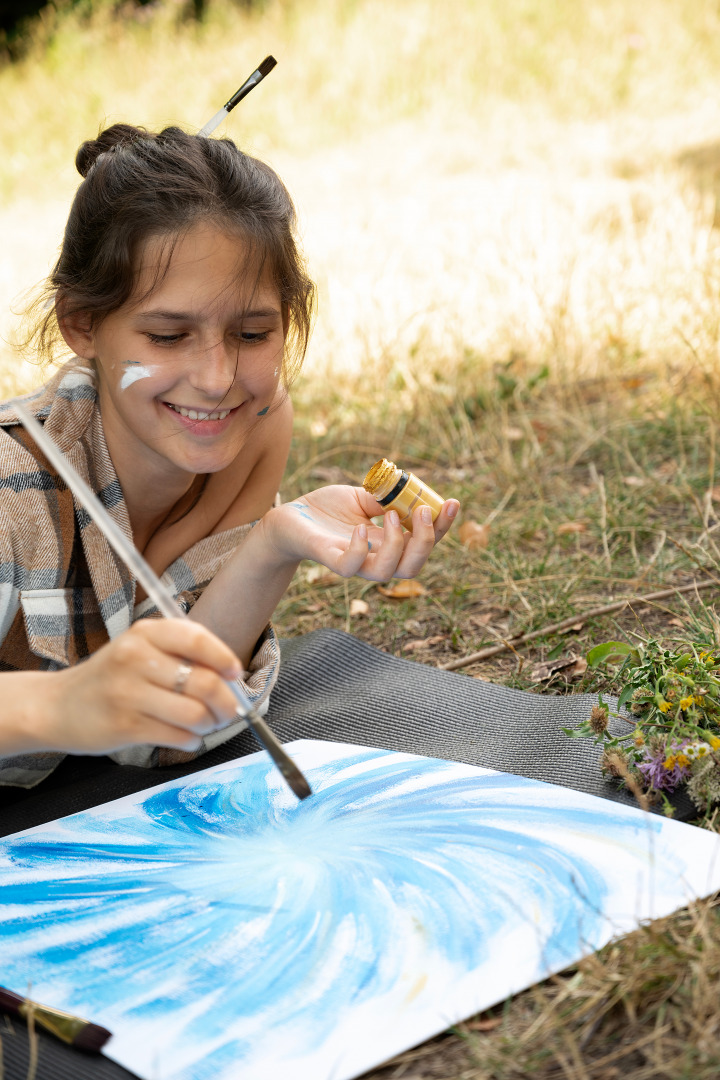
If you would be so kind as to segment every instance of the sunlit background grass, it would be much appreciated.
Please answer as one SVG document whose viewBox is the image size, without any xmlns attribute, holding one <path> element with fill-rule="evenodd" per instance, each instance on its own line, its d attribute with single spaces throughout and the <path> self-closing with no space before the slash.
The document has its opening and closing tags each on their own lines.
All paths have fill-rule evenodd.
<svg viewBox="0 0 720 1080">
<path fill-rule="evenodd" d="M 319 318 L 304 373 L 295 387 L 296 433 L 284 497 L 331 480 L 357 481 L 381 453 L 413 467 L 445 494 L 462 498 L 464 519 L 490 525 L 488 545 L 473 549 L 448 538 L 422 576 L 426 594 L 406 601 L 387 598 L 365 582 L 344 583 L 305 567 L 277 613 L 281 633 L 293 634 L 324 625 L 346 628 L 396 653 L 438 662 L 577 613 L 573 635 L 542 634 L 529 649 L 465 669 L 473 674 L 540 690 L 532 663 L 631 632 L 682 633 L 712 596 L 631 609 L 616 621 L 584 616 L 607 599 L 720 576 L 716 470 L 720 318 L 720 6 L 709 0 L 312 0 L 242 4 L 210 0 L 203 23 L 192 22 L 186 4 L 165 0 L 140 8 L 88 2 L 50 9 L 24 32 L 18 60 L 0 67 L 0 360 L 0 395 L 37 385 L 44 374 L 9 347 L 22 297 L 53 263 L 77 177 L 72 163 L 77 145 L 110 121 L 200 128 L 268 52 L 280 63 L 221 130 L 277 168 L 297 200 L 304 246 L 319 289 Z M 414 1077 L 605 1079 L 627 1076 L 714 1078 L 720 1073 L 720 1023 L 714 991 L 720 955 L 713 909 L 703 909 L 645 933 L 471 1027 L 407 1059 Z"/>
<path fill-rule="evenodd" d="M 225 132 L 276 166 L 297 199 L 306 249 L 320 288 L 320 314 L 307 373 L 342 379 L 359 368 L 380 393 L 390 365 L 399 365 L 409 393 L 432 372 L 442 385 L 470 366 L 480 370 L 516 355 L 562 379 L 692 362 L 715 369 L 717 319 L 709 312 L 720 271 L 712 227 L 715 212 L 714 167 L 682 158 L 687 151 L 720 139 L 720 11 L 705 0 L 649 0 L 641 6 L 614 0 L 466 0 L 444 3 L 416 0 L 314 0 L 245 6 L 214 0 L 202 25 L 192 23 L 183 4 L 160 1 L 142 9 L 82 4 L 45 15 L 28 29 L 26 57 L 0 70 L 0 193 L 0 333 L 9 337 L 18 294 L 44 274 L 56 251 L 69 199 L 76 185 L 73 150 L 104 123 L 122 120 L 155 126 L 171 122 L 199 128 L 266 53 L 276 54 L 280 66 L 229 119 Z M 3 387 L 34 377 L 16 366 L 5 347 L 2 354 Z"/>
</svg>

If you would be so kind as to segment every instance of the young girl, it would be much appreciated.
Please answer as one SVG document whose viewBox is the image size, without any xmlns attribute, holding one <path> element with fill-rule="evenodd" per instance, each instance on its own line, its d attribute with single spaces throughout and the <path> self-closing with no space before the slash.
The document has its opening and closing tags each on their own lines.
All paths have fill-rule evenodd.
<svg viewBox="0 0 720 1080">
<path fill-rule="evenodd" d="M 340 574 L 378 580 L 416 575 L 458 511 L 457 501 L 447 501 L 433 526 L 428 508 L 415 510 L 412 535 L 403 531 L 394 510 L 386 514 L 382 530 L 371 523 L 381 506 L 360 487 L 330 486 L 273 509 L 290 444 L 292 415 L 286 387 L 306 351 L 314 294 L 293 238 L 294 210 L 285 187 L 269 167 L 239 151 L 231 141 L 192 136 L 172 127 L 156 134 L 117 124 L 81 146 L 75 161 L 83 179 L 72 206 L 59 259 L 38 308 L 34 337 L 41 355 L 52 357 L 64 342 L 75 355 L 45 387 L 23 399 L 158 574 L 163 575 L 192 618 L 161 620 L 132 577 L 20 425 L 11 400 L 0 408 L 0 783 L 31 786 L 50 773 L 66 753 L 111 754 L 119 762 L 154 766 L 185 760 L 230 737 L 237 729 L 235 700 L 225 680 L 242 678 L 249 697 L 263 712 L 277 672 L 279 651 L 268 621 L 302 558 L 314 559 Z"/>
</svg>

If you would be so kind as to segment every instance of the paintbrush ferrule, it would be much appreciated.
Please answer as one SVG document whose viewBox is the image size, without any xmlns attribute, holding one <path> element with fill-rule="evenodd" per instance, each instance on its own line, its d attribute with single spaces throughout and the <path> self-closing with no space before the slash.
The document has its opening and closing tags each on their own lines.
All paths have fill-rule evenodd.
<svg viewBox="0 0 720 1080">
<path fill-rule="evenodd" d="M 19 1015 L 28 1022 L 31 1014 L 35 1022 L 64 1042 L 69 1045 L 73 1045 L 77 1037 L 82 1034 L 90 1022 L 60 1010 L 41 1005 L 29 999 L 25 999 L 18 1009 Z"/>
<path fill-rule="evenodd" d="M 43 1005 L 28 998 L 23 997 L 0 985 L 0 1009 L 13 1015 L 21 1016 L 28 1024 L 29 1028 L 36 1023 L 43 1028 L 67 1044 L 89 1051 L 98 1052 L 112 1034 L 109 1030 L 97 1024 L 53 1007 Z M 3 1072 L 0 1066 L 0 1077 Z"/>
</svg>

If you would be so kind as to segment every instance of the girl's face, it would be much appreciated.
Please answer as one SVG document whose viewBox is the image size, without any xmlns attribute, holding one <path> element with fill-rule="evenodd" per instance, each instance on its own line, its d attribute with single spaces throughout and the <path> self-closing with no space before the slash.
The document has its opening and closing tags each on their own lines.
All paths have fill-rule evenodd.
<svg viewBox="0 0 720 1080">
<path fill-rule="evenodd" d="M 86 334 L 89 353 L 80 353 L 95 362 L 98 373 L 100 404 L 107 441 L 116 467 L 139 469 L 142 476 L 212 473 L 231 465 L 274 401 L 278 389 L 286 329 L 279 295 L 268 274 L 239 273 L 245 251 L 244 241 L 211 225 L 199 224 L 177 240 L 166 273 L 153 289 L 163 253 L 164 237 L 149 240 L 142 254 L 136 287 L 127 303 Z"/>
</svg>

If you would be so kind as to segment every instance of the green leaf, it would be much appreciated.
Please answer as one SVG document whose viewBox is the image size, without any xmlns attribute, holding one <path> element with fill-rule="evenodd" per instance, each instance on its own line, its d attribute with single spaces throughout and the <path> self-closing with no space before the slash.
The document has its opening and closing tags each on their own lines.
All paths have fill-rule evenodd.
<svg viewBox="0 0 720 1080">
<path fill-rule="evenodd" d="M 632 684 L 628 684 L 622 691 L 618 701 L 617 707 L 619 711 L 631 698 L 634 691 Z"/>
<path fill-rule="evenodd" d="M 582 738 L 587 737 L 593 734 L 589 724 L 585 723 L 576 729 L 571 729 L 563 728 L 562 730 L 569 738 Z"/>
<path fill-rule="evenodd" d="M 565 642 L 561 642 L 553 648 L 547 655 L 547 660 L 550 661 L 557 659 L 563 650 L 565 646 Z"/>
<path fill-rule="evenodd" d="M 589 667 L 594 668 L 605 663 L 618 664 L 628 657 L 636 661 L 640 659 L 638 650 L 626 642 L 610 641 L 596 646 L 589 651 L 586 658 Z"/>
</svg>

